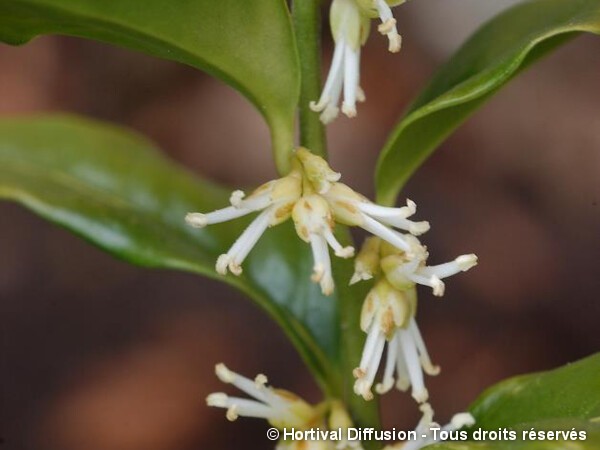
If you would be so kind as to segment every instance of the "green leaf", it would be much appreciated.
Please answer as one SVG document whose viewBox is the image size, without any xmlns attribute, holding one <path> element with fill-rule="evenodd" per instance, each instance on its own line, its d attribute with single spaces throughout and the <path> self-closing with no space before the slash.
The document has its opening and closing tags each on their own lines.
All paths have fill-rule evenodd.
<svg viewBox="0 0 600 450">
<path fill-rule="evenodd" d="M 499 89 L 530 64 L 580 32 L 600 33 L 600 2 L 596 0 L 534 0 L 522 3 L 501 14 L 476 32 L 458 52 L 442 67 L 426 89 L 420 95 L 397 126 L 386 144 L 378 162 L 376 177 L 378 198 L 381 203 L 393 204 L 399 191 L 414 172 L 443 141 L 480 106 L 493 96 Z"/>
<path fill-rule="evenodd" d="M 473 404 L 471 411 L 477 420 L 477 426 L 487 429 L 495 429 L 499 427 L 506 427 L 544 420 L 572 418 L 589 420 L 600 417 L 600 353 L 575 363 L 547 372 L 516 377 L 500 383 L 484 392 L 480 398 Z"/>
<path fill-rule="evenodd" d="M 184 218 L 189 211 L 207 212 L 228 204 L 228 192 L 194 177 L 165 158 L 146 140 L 120 128 L 66 116 L 40 116 L 35 118 L 3 119 L 0 123 L 0 198 L 16 201 L 45 218 L 72 231 L 105 250 L 129 262 L 147 267 L 177 269 L 217 278 L 242 290 L 275 319 L 288 335 L 326 393 L 337 396 L 341 394 L 339 341 L 340 327 L 337 296 L 324 297 L 310 279 L 313 264 L 309 246 L 296 237 L 291 222 L 267 230 L 245 263 L 243 276 L 219 277 L 214 270 L 215 259 L 230 246 L 249 221 L 242 219 L 197 230 L 185 225 Z"/>
<path fill-rule="evenodd" d="M 569 440 L 562 440 L 552 439 L 538 440 L 522 439 L 522 430 L 517 431 L 518 440 L 512 441 L 509 440 L 477 442 L 473 441 L 459 442 L 446 442 L 441 444 L 424 447 L 428 450 L 567 450 L 571 449 L 584 450 L 597 450 L 600 446 L 600 426 L 584 421 L 565 421 L 561 422 L 548 423 L 544 422 L 530 424 L 529 429 L 533 428 L 537 431 L 543 430 L 548 431 L 570 431 L 574 428 L 576 432 L 585 431 L 585 439 Z"/>
<path fill-rule="evenodd" d="M 433 450 L 561 450 L 569 448 L 584 450 L 600 449 L 600 353 L 571 364 L 551 371 L 515 377 L 504 381 L 486 390 L 470 409 L 476 420 L 472 432 L 478 429 L 494 431 L 506 429 L 515 431 L 517 440 L 485 441 L 449 442 L 428 447 Z M 562 441 L 533 439 L 523 432 L 538 431 L 586 431 L 586 440 L 573 440 L 568 444 Z"/>
<path fill-rule="evenodd" d="M 152 0 L 0 0 L 0 40 L 13 45 L 22 44 L 39 34 L 60 34 L 93 39 L 125 47 L 199 68 L 223 80 L 240 91 L 252 101 L 269 123 L 278 167 L 282 171 L 287 171 L 294 138 L 294 118 L 300 90 L 299 66 L 289 12 L 285 0 L 257 0 L 242 2 L 238 0 L 180 0 L 176 1 Z"/>
</svg>

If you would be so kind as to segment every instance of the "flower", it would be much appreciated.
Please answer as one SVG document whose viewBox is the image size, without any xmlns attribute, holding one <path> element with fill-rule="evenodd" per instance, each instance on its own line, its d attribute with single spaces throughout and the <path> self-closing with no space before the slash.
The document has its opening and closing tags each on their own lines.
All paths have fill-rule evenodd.
<svg viewBox="0 0 600 450">
<path fill-rule="evenodd" d="M 415 429 L 417 440 L 386 446 L 383 450 L 417 450 L 437 442 L 441 442 L 440 435 L 442 431 L 447 432 L 457 431 L 464 427 L 469 427 L 475 425 L 475 418 L 469 413 L 461 413 L 455 414 L 447 425 L 441 426 L 433 421 L 434 411 L 428 403 L 424 403 L 420 408 L 423 413 L 422 417 Z"/>
<path fill-rule="evenodd" d="M 344 184 L 339 182 L 341 175 L 331 169 L 325 160 L 304 148 L 298 148 L 295 153 L 292 171 L 287 176 L 265 183 L 247 196 L 241 191 L 234 191 L 230 197 L 230 206 L 208 213 L 189 213 L 186 217 L 187 224 L 199 228 L 231 220 L 253 213 L 259 214 L 242 233 L 227 252 L 217 258 L 216 269 L 219 274 L 226 275 L 228 271 L 236 275 L 241 275 L 243 262 L 262 235 L 267 229 L 292 218 L 299 238 L 310 245 L 314 260 L 312 280 L 319 284 L 323 293 L 328 296 L 333 292 L 334 286 L 329 250 L 330 246 L 337 257 L 350 258 L 354 256 L 354 247 L 348 246 L 344 247 L 334 235 L 336 224 L 359 226 L 406 252 L 411 253 L 410 235 L 403 234 L 393 228 L 419 235 L 429 229 L 428 222 L 413 222 L 407 218 L 416 213 L 416 205 L 410 201 L 403 208 L 390 208 L 376 205 Z"/>
<path fill-rule="evenodd" d="M 266 419 L 270 425 L 282 431 L 286 429 L 305 430 L 316 428 L 323 430 L 346 430 L 353 425 L 350 417 L 343 406 L 339 401 L 334 400 L 314 406 L 309 404 L 291 392 L 267 386 L 267 377 L 261 374 L 257 375 L 253 381 L 228 369 L 223 363 L 216 365 L 215 370 L 217 377 L 223 382 L 234 386 L 249 395 L 252 399 L 228 396 L 224 393 L 212 393 L 206 398 L 207 406 L 227 409 L 226 416 L 228 420 L 235 421 L 240 416 Z M 336 442 L 329 440 L 314 439 L 310 440 L 286 440 L 284 435 L 277 443 L 276 450 L 331 450 L 355 448 L 362 450 L 359 442 L 354 441 L 350 442 L 343 437 Z"/>
<path fill-rule="evenodd" d="M 443 296 L 445 289 L 443 279 L 468 270 L 477 265 L 478 260 L 476 254 L 467 254 L 459 256 L 453 261 L 433 266 L 426 266 L 428 255 L 427 248 L 423 246 L 415 236 L 407 236 L 409 243 L 409 252 L 400 252 L 395 248 L 386 246 L 380 262 L 381 267 L 386 277 L 393 286 L 401 290 L 419 284 L 431 287 L 435 296 Z"/>
<path fill-rule="evenodd" d="M 265 419 L 274 427 L 281 429 L 288 427 L 302 428 L 319 418 L 320 411 L 295 395 L 287 391 L 272 388 L 267 386 L 267 377 L 262 374 L 257 375 L 253 381 L 228 369 L 223 363 L 216 364 L 215 371 L 218 378 L 224 383 L 232 385 L 254 398 L 254 400 L 228 396 L 224 393 L 212 393 L 206 398 L 207 406 L 227 409 L 226 416 L 228 420 L 234 421 L 240 416 L 259 418 Z"/>
<path fill-rule="evenodd" d="M 374 398 L 371 390 L 387 343 L 387 357 L 382 382 L 376 385 L 375 389 L 380 395 L 388 392 L 394 385 L 400 390 L 405 391 L 412 386 L 412 396 L 419 404 L 428 401 L 428 392 L 425 386 L 423 372 L 433 376 L 439 374 L 440 368 L 432 363 L 415 319 L 417 300 L 416 283 L 434 287 L 434 293 L 443 294 L 443 278 L 468 269 L 477 264 L 476 255 L 463 255 L 453 262 L 431 267 L 425 266 L 428 255 L 426 248 L 422 246 L 416 237 L 409 235 L 405 237 L 410 244 L 408 251 L 402 251 L 377 238 L 368 238 L 355 261 L 355 273 L 352 278 L 351 283 L 377 276 L 375 284 L 368 294 L 363 304 L 360 323 L 361 328 L 367 335 L 359 367 L 354 370 L 355 381 L 354 392 L 367 400 Z"/>
<path fill-rule="evenodd" d="M 411 249 L 410 235 L 398 232 L 392 228 L 404 230 L 415 235 L 423 234 L 430 229 L 429 223 L 425 221 L 415 223 L 407 218 L 416 213 L 416 204 L 410 200 L 407 200 L 407 206 L 398 208 L 381 206 L 373 203 L 363 196 L 357 193 L 343 183 L 336 182 L 323 195 L 330 205 L 336 222 L 351 226 L 358 226 L 387 242 L 397 249 L 410 253 Z"/>
<path fill-rule="evenodd" d="M 335 45 L 331 67 L 319 101 L 310 103 L 310 107 L 313 111 L 321 113 L 320 119 L 325 124 L 329 123 L 336 118 L 339 112 L 338 104 L 343 91 L 342 112 L 349 117 L 356 117 L 356 103 L 365 101 L 365 95 L 360 86 L 360 52 L 369 34 L 371 18 L 379 17 L 383 23 L 377 29 L 389 38 L 389 52 L 399 52 L 401 45 L 401 38 L 396 29 L 396 21 L 393 17 L 390 6 L 396 6 L 405 0 L 333 0 L 330 12 L 330 25 Z"/>
</svg>

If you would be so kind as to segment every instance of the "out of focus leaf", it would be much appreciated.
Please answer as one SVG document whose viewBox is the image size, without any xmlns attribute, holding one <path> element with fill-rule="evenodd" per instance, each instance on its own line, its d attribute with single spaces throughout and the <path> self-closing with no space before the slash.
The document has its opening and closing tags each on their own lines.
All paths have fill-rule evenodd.
<svg viewBox="0 0 600 450">
<path fill-rule="evenodd" d="M 217 278 L 239 288 L 271 315 L 286 332 L 326 392 L 340 394 L 342 387 L 340 376 L 340 320 L 338 311 L 339 297 L 323 297 L 318 286 L 309 281 L 313 263 L 309 247 L 297 238 L 290 222 L 268 230 L 245 262 L 242 276 L 218 277 L 214 270 L 215 259 L 228 248 L 249 222 L 242 219 L 200 230 L 190 228 L 184 221 L 185 214 L 191 211 L 207 212 L 228 204 L 228 193 L 220 188 L 194 177 L 162 156 L 152 144 L 139 136 L 120 128 L 67 116 L 41 116 L 32 118 L 5 119 L 0 121 L 0 198 L 18 202 L 41 216 L 66 228 L 114 255 L 141 266 L 182 270 Z"/>
<path fill-rule="evenodd" d="M 144 52 L 158 57 L 176 61 L 204 70 L 228 83 L 250 99 L 266 119 L 271 129 L 274 149 L 280 170 L 286 170 L 290 153 L 293 147 L 294 117 L 299 95 L 299 66 L 289 12 L 285 0 L 254 0 L 246 3 L 235 0 L 173 0 L 0 0 L 0 40 L 13 45 L 25 43 L 35 36 L 43 34 L 60 34 L 93 39 Z"/>
<path fill-rule="evenodd" d="M 533 62 L 580 32 L 600 33 L 600 2 L 596 0 L 533 0 L 524 2 L 499 15 L 476 32 L 458 52 L 441 68 L 428 86 L 419 96 L 392 133 L 379 159 L 376 174 L 376 183 L 379 202 L 392 205 L 399 191 L 413 173 L 442 142 L 475 111 L 516 75 Z"/>
</svg>

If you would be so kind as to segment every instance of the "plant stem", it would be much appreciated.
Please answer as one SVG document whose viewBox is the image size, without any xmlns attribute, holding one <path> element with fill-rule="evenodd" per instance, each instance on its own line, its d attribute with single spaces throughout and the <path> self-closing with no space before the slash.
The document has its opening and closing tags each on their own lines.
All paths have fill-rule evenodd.
<svg viewBox="0 0 600 450">
<path fill-rule="evenodd" d="M 325 131 L 318 114 L 309 109 L 309 101 L 315 101 L 319 98 L 321 86 L 321 31 L 320 0 L 295 0 L 293 4 L 293 19 L 301 70 L 301 91 L 299 108 L 300 144 L 319 156 L 326 157 L 327 153 Z"/>
<path fill-rule="evenodd" d="M 319 119 L 319 115 L 309 109 L 309 102 L 319 98 L 321 86 L 321 50 L 320 46 L 321 34 L 320 0 L 294 0 L 293 5 L 293 18 L 301 71 L 301 90 L 299 110 L 300 134 L 300 144 L 319 156 L 326 157 L 326 138 L 324 126 Z M 363 299 L 366 294 L 366 289 L 348 288 L 347 281 L 353 272 L 350 262 L 337 262 L 333 272 L 337 275 L 336 285 L 340 292 L 338 298 L 340 314 L 340 358 L 338 362 L 339 378 L 329 381 L 334 383 L 332 391 L 341 396 L 358 426 L 379 428 L 378 404 L 376 401 L 366 402 L 354 394 L 353 389 L 354 378 L 351 371 L 358 364 L 364 337 L 359 326 L 360 311 Z M 340 228 L 338 237 L 349 243 L 351 239 L 347 229 Z M 378 444 L 374 441 L 362 443 L 368 449 L 376 448 Z"/>
</svg>

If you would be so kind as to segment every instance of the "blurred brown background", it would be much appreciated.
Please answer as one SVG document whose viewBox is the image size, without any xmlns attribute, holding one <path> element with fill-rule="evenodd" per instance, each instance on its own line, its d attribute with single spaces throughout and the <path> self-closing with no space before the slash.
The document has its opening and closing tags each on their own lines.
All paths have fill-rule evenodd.
<svg viewBox="0 0 600 450">
<path fill-rule="evenodd" d="M 282 385 L 315 402 L 319 394 L 294 350 L 268 318 L 236 292 L 213 281 L 178 273 L 143 270 L 124 264 L 12 204 L 0 204 L 0 432 L 2 449 L 79 450 L 156 450 L 273 448 L 264 436 L 266 424 L 248 419 L 229 424 L 221 411 L 205 408 L 204 396 L 222 388 L 213 375 L 213 365 L 221 360 L 246 375 L 266 372 L 274 385 Z M 419 203 L 419 217 L 429 219 L 433 227 L 425 240 L 439 263 L 471 250 L 480 256 L 480 267 L 450 281 L 445 299 L 441 301 L 422 290 L 419 321 L 434 360 L 443 366 L 442 376 L 427 380 L 439 421 L 466 407 L 483 388 L 507 376 L 557 366 L 597 351 L 600 343 L 600 239 L 600 38 L 580 37 L 514 81 L 453 136 L 409 184 L 404 194 Z M 69 38 L 43 37 L 20 49 L 0 45 L 0 113 L 6 115 L 39 111 L 70 111 L 130 126 L 152 137 L 171 157 L 206 177 L 235 186 L 257 183 L 274 176 L 266 127 L 256 112 L 236 92 L 192 69 L 99 44 Z M 362 60 L 363 82 L 368 98 L 354 122 L 342 118 L 331 127 L 330 146 L 333 166 L 342 172 L 347 183 L 372 196 L 372 170 L 379 149 L 399 114 L 436 68 L 483 18 L 515 1 L 421 0 L 396 9 L 405 44 L 400 56 L 388 55 L 383 37 L 373 35 Z M 387 425 L 412 429 L 418 418 L 417 408 L 409 396 L 394 392 L 383 399 Z M 329 59 L 332 46 L 327 39 L 324 50 Z"/>
</svg>

